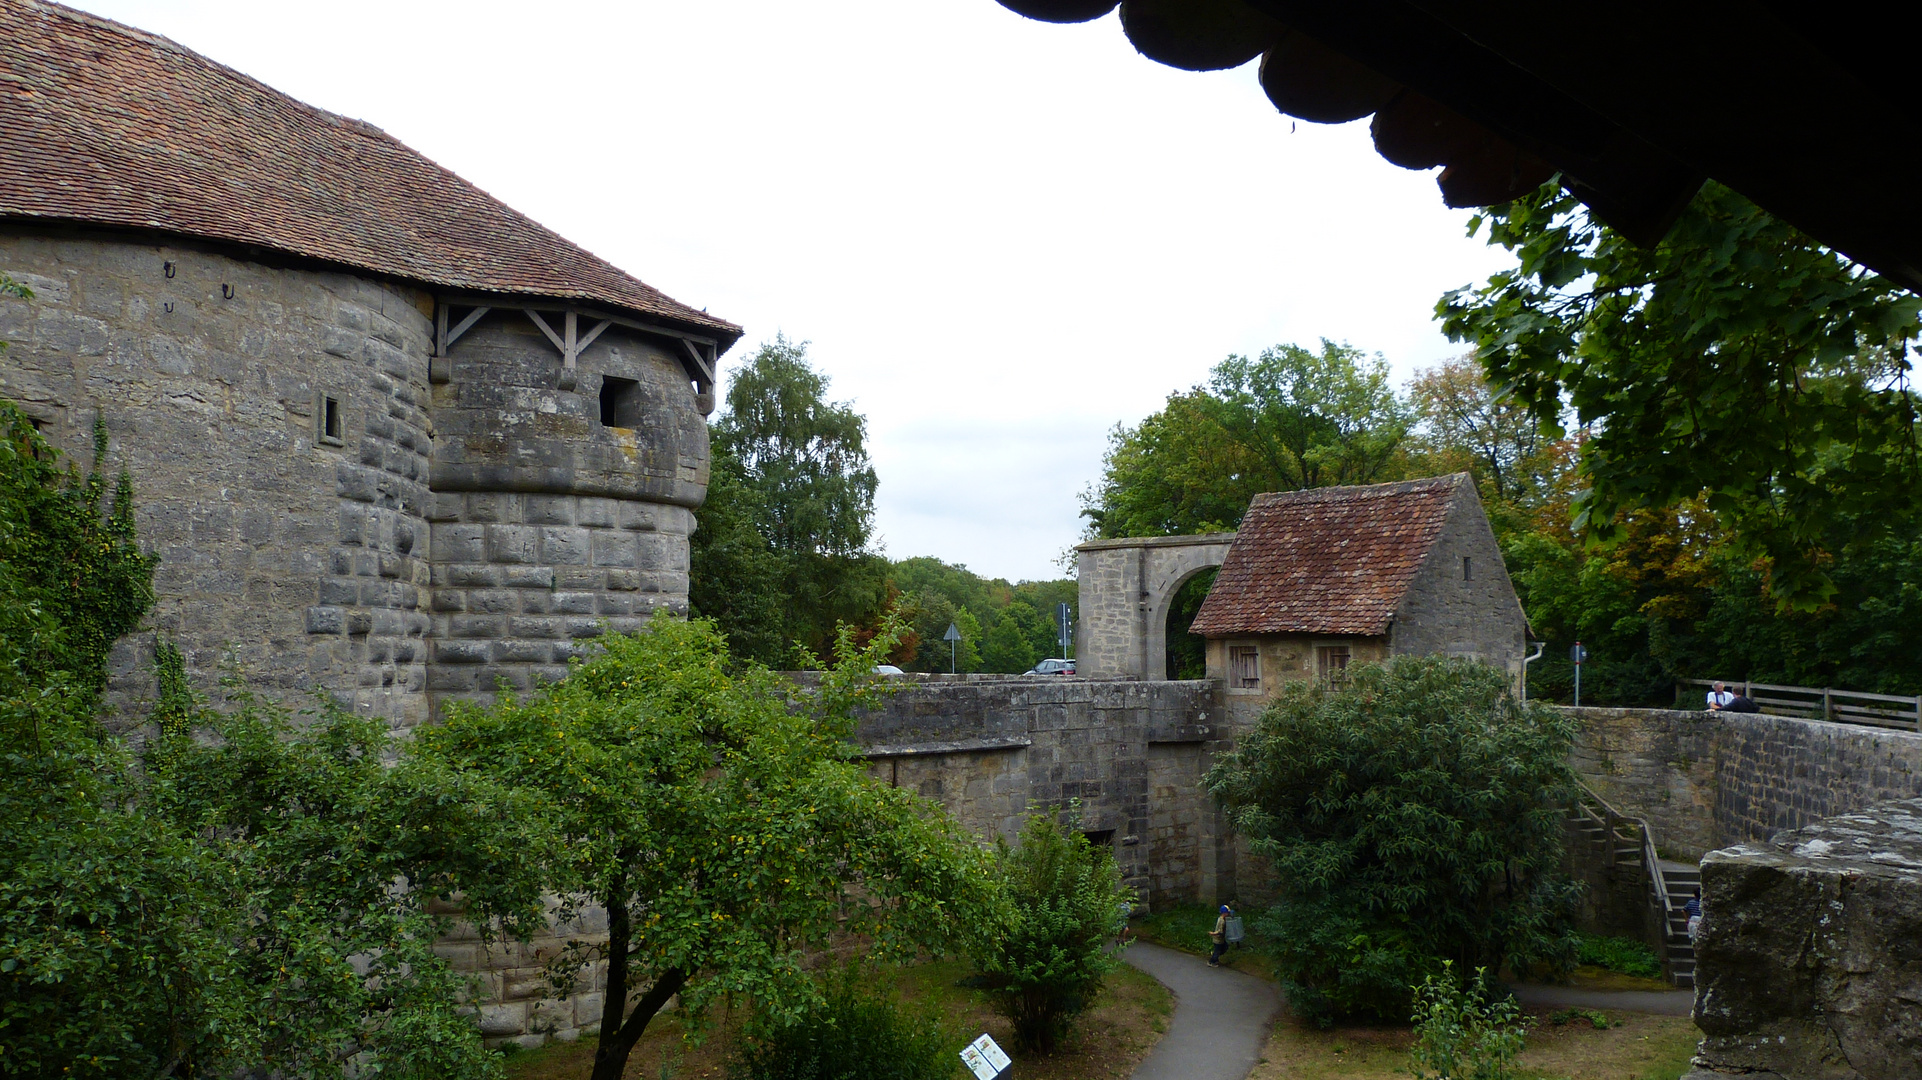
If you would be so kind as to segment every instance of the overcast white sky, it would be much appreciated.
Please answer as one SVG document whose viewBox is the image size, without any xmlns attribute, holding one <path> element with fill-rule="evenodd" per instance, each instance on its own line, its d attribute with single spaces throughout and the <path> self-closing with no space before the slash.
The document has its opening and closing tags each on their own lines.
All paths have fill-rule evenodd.
<svg viewBox="0 0 1922 1080">
<path fill-rule="evenodd" d="M 1331 128 L 1292 122 L 1266 103 L 1250 66 L 1200 75 L 1165 68 L 1135 54 L 1113 17 L 1071 27 L 1029 22 L 989 0 L 741 0 L 503 3 L 342 0 L 85 0 L 77 6 L 166 36 L 303 100 L 377 125 L 550 227 L 678 299 L 743 324 L 747 333 L 723 366 L 780 332 L 808 342 L 835 395 L 866 413 L 879 480 L 878 534 L 889 556 L 931 555 L 1008 579 L 1058 577 L 1054 559 L 1080 536 L 1077 493 L 1096 478 L 1109 428 L 1141 419 L 1227 354 L 1328 337 L 1386 355 L 1400 379 L 1456 352 L 1431 321 L 1438 294 L 1502 268 L 1503 255 L 1464 235 L 1467 213 L 1443 208 L 1431 174 L 1399 170 L 1372 153 L 1365 122 Z"/>
</svg>

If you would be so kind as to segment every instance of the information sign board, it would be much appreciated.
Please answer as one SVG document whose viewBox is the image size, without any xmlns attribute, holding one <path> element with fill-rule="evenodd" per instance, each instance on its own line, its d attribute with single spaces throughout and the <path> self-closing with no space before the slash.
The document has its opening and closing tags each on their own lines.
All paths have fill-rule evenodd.
<svg viewBox="0 0 1922 1080">
<path fill-rule="evenodd" d="M 993 1080 L 1011 1065 L 1011 1060 L 988 1034 L 984 1034 L 960 1052 L 960 1057 L 978 1080 Z"/>
</svg>

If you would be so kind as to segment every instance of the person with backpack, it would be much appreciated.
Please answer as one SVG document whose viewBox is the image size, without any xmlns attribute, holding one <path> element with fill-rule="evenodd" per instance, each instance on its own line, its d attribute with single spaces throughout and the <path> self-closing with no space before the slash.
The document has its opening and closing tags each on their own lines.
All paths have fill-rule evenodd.
<svg viewBox="0 0 1922 1080">
<path fill-rule="evenodd" d="M 1219 908 L 1218 918 L 1214 928 L 1209 935 L 1213 945 L 1208 962 L 1210 967 L 1219 967 L 1221 957 L 1231 947 L 1240 943 L 1244 936 L 1242 921 L 1229 904 L 1222 904 Z"/>
</svg>

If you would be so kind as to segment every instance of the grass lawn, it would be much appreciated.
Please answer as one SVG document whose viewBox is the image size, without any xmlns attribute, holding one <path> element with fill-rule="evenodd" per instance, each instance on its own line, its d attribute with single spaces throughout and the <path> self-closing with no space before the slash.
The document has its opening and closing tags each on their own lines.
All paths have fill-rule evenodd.
<svg viewBox="0 0 1922 1080">
<path fill-rule="evenodd" d="M 1080 1017 L 1068 1041 L 1056 1054 L 1043 1057 L 1016 1055 L 1023 1080 L 1105 1080 L 1128 1077 L 1164 1031 L 1174 1003 L 1167 989 L 1132 967 L 1123 967 L 1109 977 L 1093 1007 Z M 630 1058 L 626 1080 L 692 1080 L 724 1077 L 740 1016 L 716 1014 L 706 1038 L 697 1047 L 688 1043 L 676 1016 L 657 1018 Z M 991 1012 L 982 993 L 956 985 L 971 971 L 964 962 L 950 961 L 895 970 L 895 984 L 908 1000 L 934 999 L 956 1034 L 955 1050 L 985 1030 L 1012 1052 L 1012 1037 L 1006 1021 Z M 507 1058 L 509 1080 L 580 1080 L 591 1070 L 593 1039 L 585 1038 L 578 1043 L 553 1045 Z M 955 1057 L 956 1080 L 970 1075 Z"/>
<path fill-rule="evenodd" d="M 1612 1026 L 1600 1031 L 1581 1018 L 1557 1026 L 1550 1019 L 1558 1009 L 1529 1010 L 1526 1046 L 1518 1061 L 1517 1076 L 1523 1080 L 1675 1080 L 1687 1072 L 1701 1034 L 1689 1018 L 1603 1010 Z M 1285 1018 L 1278 1022 L 1249 1080 L 1407 1080 L 1407 1052 L 1415 1037 L 1409 1028 L 1353 1026 L 1317 1031 Z"/>
</svg>

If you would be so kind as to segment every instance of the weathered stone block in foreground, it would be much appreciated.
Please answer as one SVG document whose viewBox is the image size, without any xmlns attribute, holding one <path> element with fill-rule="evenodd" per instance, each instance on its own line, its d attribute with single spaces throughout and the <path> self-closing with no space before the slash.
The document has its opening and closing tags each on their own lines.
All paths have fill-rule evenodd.
<svg viewBox="0 0 1922 1080">
<path fill-rule="evenodd" d="M 1705 1033 L 1695 1078 L 1735 1072 L 1759 1080 L 1772 1075 L 1788 1080 L 1911 1080 L 1922 1075 L 1922 798 L 1889 803 L 1779 834 L 1765 844 L 1748 844 L 1709 853 L 1703 863 L 1705 917 L 1698 946 L 1696 1021 Z"/>
</svg>

